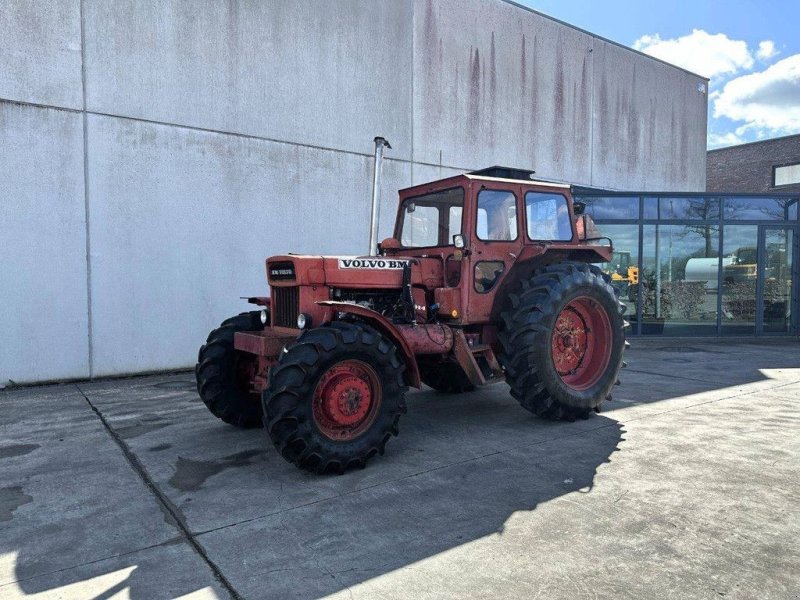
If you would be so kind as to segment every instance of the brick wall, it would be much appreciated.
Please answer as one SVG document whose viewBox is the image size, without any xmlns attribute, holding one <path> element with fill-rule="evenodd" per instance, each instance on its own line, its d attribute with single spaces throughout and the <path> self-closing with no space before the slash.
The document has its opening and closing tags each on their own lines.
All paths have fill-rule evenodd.
<svg viewBox="0 0 800 600">
<path fill-rule="evenodd" d="M 707 156 L 707 192 L 761 193 L 788 192 L 800 192 L 800 183 L 792 185 L 773 187 L 773 167 L 794 163 L 800 163 L 800 134 L 786 137 L 708 151 Z"/>
</svg>

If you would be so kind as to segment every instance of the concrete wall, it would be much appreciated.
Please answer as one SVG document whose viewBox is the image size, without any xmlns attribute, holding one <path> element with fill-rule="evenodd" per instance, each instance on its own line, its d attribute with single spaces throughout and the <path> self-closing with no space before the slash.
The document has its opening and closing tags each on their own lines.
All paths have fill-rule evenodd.
<svg viewBox="0 0 800 600">
<path fill-rule="evenodd" d="M 85 226 L 82 117 L 79 113 L 0 102 L 0 244 L 2 251 L 0 274 L 0 328 L 0 382 L 85 377 L 89 367 L 87 297 L 87 272 Z"/>
<path fill-rule="evenodd" d="M 696 91 L 703 79 L 500 0 L 284 1 L 55 0 L 45 3 L 10 0 L 0 12 L 0 234 L 3 244 L 0 296 L 5 341 L 0 346 L 0 383 L 96 376 L 190 366 L 209 328 L 243 307 L 239 295 L 265 293 L 264 257 L 281 252 L 359 253 L 366 249 L 372 137 L 383 134 L 393 143 L 385 169 L 381 234 L 391 232 L 397 188 L 493 164 L 535 168 L 540 176 L 600 187 L 701 191 L 704 186 L 706 97 Z"/>
</svg>

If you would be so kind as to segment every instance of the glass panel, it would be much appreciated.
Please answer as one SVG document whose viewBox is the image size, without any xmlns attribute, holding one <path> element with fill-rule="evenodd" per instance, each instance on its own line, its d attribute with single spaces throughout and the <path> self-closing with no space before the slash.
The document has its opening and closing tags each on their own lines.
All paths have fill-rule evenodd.
<svg viewBox="0 0 800 600">
<path fill-rule="evenodd" d="M 791 274 L 792 260 L 792 229 L 785 229 L 767 228 L 764 233 L 765 252 L 763 306 L 763 332 L 788 332 L 790 325 L 790 317 L 792 278 Z"/>
<path fill-rule="evenodd" d="M 483 293 L 490 291 L 504 271 L 505 265 L 502 261 L 480 261 L 475 265 L 474 272 L 474 285 L 476 292 Z"/>
<path fill-rule="evenodd" d="M 566 198 L 562 195 L 536 192 L 528 192 L 525 196 L 528 237 L 532 240 L 543 240 L 568 241 L 572 239 L 572 230 Z"/>
<path fill-rule="evenodd" d="M 719 198 L 698 196 L 699 197 L 679 197 L 675 198 L 665 197 L 657 198 L 648 196 L 644 200 L 644 219 L 651 219 L 712 220 L 719 219 Z"/>
<path fill-rule="evenodd" d="M 729 220 L 786 220 L 792 218 L 792 213 L 796 214 L 796 204 L 793 199 L 779 198 L 754 198 L 734 197 L 725 199 L 724 208 L 724 219 Z"/>
<path fill-rule="evenodd" d="M 753 334 L 755 330 L 757 259 L 758 226 L 754 225 L 725 225 L 724 230 L 723 259 L 722 318 L 722 334 Z"/>
<path fill-rule="evenodd" d="M 790 165 L 775 167 L 774 174 L 774 186 L 790 185 L 796 183 L 800 183 L 800 164 L 793 164 Z"/>
<path fill-rule="evenodd" d="M 418 247 L 435 246 L 438 242 L 439 230 L 438 232 L 439 212 L 438 207 L 420 205 L 422 206 L 415 206 L 413 212 L 406 212 L 404 218 L 403 231 L 401 239 L 401 244 L 406 247 Z"/>
<path fill-rule="evenodd" d="M 612 239 L 614 250 L 613 258 L 611 262 L 599 264 L 600 268 L 612 277 L 612 284 L 619 294 L 619 298 L 627 306 L 626 318 L 634 325 L 630 333 L 636 333 L 636 323 L 637 315 L 636 304 L 638 300 L 639 271 L 638 266 L 638 225 L 614 225 L 606 224 L 602 226 L 603 234 Z"/>
<path fill-rule="evenodd" d="M 645 225 L 644 232 L 641 281 L 643 297 L 642 318 L 642 332 L 648 334 L 685 335 L 712 335 L 716 333 L 719 234 L 715 225 Z"/>
<path fill-rule="evenodd" d="M 586 204 L 586 213 L 592 216 L 594 220 L 603 219 L 638 219 L 639 215 L 639 198 L 638 197 L 585 197 L 576 199 Z"/>
<path fill-rule="evenodd" d="M 402 203 L 401 210 L 403 217 L 400 235 L 401 244 L 405 247 L 423 247 L 452 245 L 452 236 L 447 235 L 453 227 L 449 222 L 455 214 L 459 220 L 458 230 L 460 227 L 460 219 L 464 196 L 464 189 L 459 187 L 407 199 Z"/>
<path fill-rule="evenodd" d="M 490 241 L 507 241 L 517 239 L 516 197 L 511 191 L 483 190 L 478 194 L 478 221 L 477 234 L 479 239 Z"/>
</svg>

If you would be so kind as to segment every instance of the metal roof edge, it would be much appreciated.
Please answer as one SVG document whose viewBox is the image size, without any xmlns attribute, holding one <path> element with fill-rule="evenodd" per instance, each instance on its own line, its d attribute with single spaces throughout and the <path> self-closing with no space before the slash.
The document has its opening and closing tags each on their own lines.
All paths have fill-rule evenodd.
<svg viewBox="0 0 800 600">
<path fill-rule="evenodd" d="M 516 179 L 493 177 L 478 175 L 473 175 L 469 173 L 466 173 L 462 175 L 469 179 L 473 180 L 511 183 L 518 184 L 530 184 L 546 186 L 550 186 L 568 189 L 572 187 L 570 184 L 556 182 L 531 179 Z"/>
<path fill-rule="evenodd" d="M 577 195 L 596 196 L 619 197 L 663 197 L 661 198 L 700 197 L 725 198 L 734 197 L 775 198 L 796 199 L 800 199 L 800 192 L 784 192 L 768 193 L 746 192 L 725 192 L 703 191 L 692 192 L 682 191 L 672 191 L 612 190 L 597 188 L 578 186 L 572 186 L 573 194 Z"/>
<path fill-rule="evenodd" d="M 704 80 L 709 83 L 709 78 L 645 53 L 623 44 L 609 39 L 589 31 L 566 22 L 547 14 L 527 6 L 520 4 L 513 0 L 499 0 L 508 4 L 535 14 L 600 40 L 642 56 Z"/>
<path fill-rule="evenodd" d="M 735 148 L 740 148 L 744 146 L 748 146 L 752 145 L 772 142 L 784 140 L 791 138 L 800 138 L 800 133 L 795 134 L 788 134 L 788 135 L 771 138 L 738 144 L 711 149 L 707 149 L 707 153 L 720 151 L 723 150 L 729 150 Z"/>
</svg>

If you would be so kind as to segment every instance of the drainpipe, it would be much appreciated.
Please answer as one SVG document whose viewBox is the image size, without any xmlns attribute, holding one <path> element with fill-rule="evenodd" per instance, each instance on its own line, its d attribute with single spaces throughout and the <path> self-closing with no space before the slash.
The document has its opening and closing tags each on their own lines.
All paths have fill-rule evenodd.
<svg viewBox="0 0 800 600">
<path fill-rule="evenodd" d="M 374 137 L 375 147 L 371 215 L 370 220 L 370 234 L 368 255 L 372 256 L 377 254 L 379 217 L 380 211 L 380 183 L 383 154 L 384 148 L 392 149 L 389 143 L 384 137 Z"/>
</svg>

